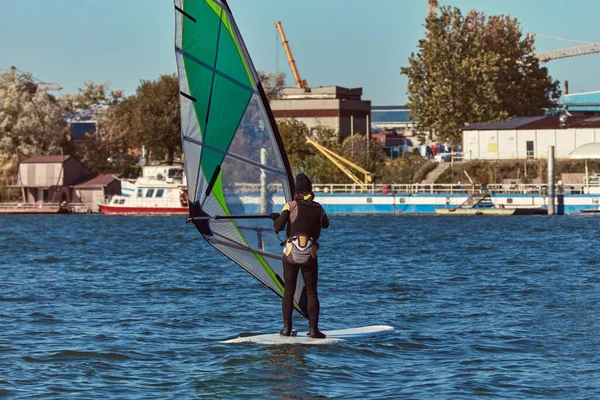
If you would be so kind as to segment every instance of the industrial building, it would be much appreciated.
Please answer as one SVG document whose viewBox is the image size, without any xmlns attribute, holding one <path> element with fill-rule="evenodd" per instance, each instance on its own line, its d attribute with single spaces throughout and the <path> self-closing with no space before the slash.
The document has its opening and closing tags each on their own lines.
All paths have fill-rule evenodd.
<svg viewBox="0 0 600 400">
<path fill-rule="evenodd" d="M 362 100 L 362 88 L 355 88 L 351 89 L 335 86 L 312 88 L 308 91 L 304 88 L 285 88 L 280 91 L 280 99 L 271 101 L 270 105 L 276 120 L 281 119 L 293 118 L 305 124 L 312 131 L 320 127 L 330 128 L 336 132 L 340 141 L 354 134 L 369 134 L 371 121 L 371 102 L 367 100 Z"/>
<path fill-rule="evenodd" d="M 415 121 L 410 118 L 410 109 L 406 106 L 373 106 L 371 110 L 372 126 L 372 131 L 378 131 L 382 130 L 387 131 L 391 131 L 399 133 L 408 133 L 404 136 L 410 136 L 415 127 Z"/>
<path fill-rule="evenodd" d="M 595 91 L 591 92 L 587 92 L 567 94 L 564 95 L 563 106 L 571 115 L 586 115 L 591 116 L 596 115 L 600 115 L 600 91 Z"/>
<path fill-rule="evenodd" d="M 593 142 L 600 142 L 600 117 L 595 116 L 562 114 L 558 115 L 531 117 L 517 117 L 501 123 L 479 123 L 468 126 L 463 130 L 463 152 L 464 160 L 478 160 L 543 159 L 548 157 L 548 147 L 552 144 L 555 148 L 556 158 L 568 158 L 570 153 L 582 145 Z"/>
</svg>

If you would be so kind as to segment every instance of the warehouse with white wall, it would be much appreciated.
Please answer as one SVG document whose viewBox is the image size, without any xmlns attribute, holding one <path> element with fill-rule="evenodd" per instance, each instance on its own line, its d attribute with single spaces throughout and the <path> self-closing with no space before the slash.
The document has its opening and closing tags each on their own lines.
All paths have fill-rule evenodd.
<svg viewBox="0 0 600 400">
<path fill-rule="evenodd" d="M 519 117 L 500 123 L 483 123 L 473 124 L 463 129 L 463 152 L 465 160 L 499 160 L 522 159 L 542 159 L 547 158 L 549 145 L 555 146 L 555 158 L 568 158 L 570 153 L 577 148 L 587 143 L 600 142 L 600 117 L 594 116 L 570 116 L 561 122 L 559 114 L 554 116 L 528 117 Z"/>
</svg>

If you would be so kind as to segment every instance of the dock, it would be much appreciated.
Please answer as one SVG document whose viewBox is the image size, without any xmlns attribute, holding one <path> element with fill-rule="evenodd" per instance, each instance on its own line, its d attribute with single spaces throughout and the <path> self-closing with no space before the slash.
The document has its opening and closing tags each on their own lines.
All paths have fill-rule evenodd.
<svg viewBox="0 0 600 400">
<path fill-rule="evenodd" d="M 60 203 L 49 202 L 29 203 L 18 203 L 15 202 L 11 203 L 0 203 L 0 214 L 57 214 L 61 213 L 65 214 L 80 213 L 87 213 L 98 212 L 98 209 L 94 210 L 92 203 L 69 203 L 61 205 Z"/>
</svg>

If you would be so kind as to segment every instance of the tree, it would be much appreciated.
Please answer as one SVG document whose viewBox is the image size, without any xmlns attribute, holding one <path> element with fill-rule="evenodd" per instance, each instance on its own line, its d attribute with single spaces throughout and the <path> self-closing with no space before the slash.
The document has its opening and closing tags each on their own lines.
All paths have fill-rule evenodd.
<svg viewBox="0 0 600 400">
<path fill-rule="evenodd" d="M 285 85 L 285 73 L 279 73 L 275 74 L 270 72 L 258 71 L 258 75 L 261 82 L 267 98 L 269 100 L 279 99 L 281 90 Z"/>
<path fill-rule="evenodd" d="M 137 89 L 136 94 L 126 98 L 117 105 L 112 116 L 112 129 L 121 133 L 125 144 L 127 148 L 140 148 L 144 145 L 153 158 L 161 160 L 166 158 L 168 162 L 173 162 L 175 153 L 181 153 L 181 133 L 179 88 L 178 77 L 174 75 L 162 75 L 155 81 L 143 80 Z"/>
<path fill-rule="evenodd" d="M 108 107 L 117 105 L 123 98 L 123 90 L 118 90 L 110 91 L 110 82 L 105 82 L 97 84 L 92 81 L 86 81 L 83 88 L 79 88 L 77 95 L 72 95 L 68 94 L 61 96 L 60 100 L 67 112 L 73 112 L 77 110 L 82 110 L 99 107 Z"/>
<path fill-rule="evenodd" d="M 419 130 L 431 132 L 455 142 L 460 140 L 463 126 L 467 123 L 504 120 L 510 117 L 541 114 L 544 110 L 555 106 L 560 96 L 558 81 L 553 81 L 545 67 L 541 67 L 534 53 L 532 39 L 523 38 L 519 22 L 515 19 L 503 16 L 486 17 L 483 13 L 471 11 L 464 17 L 458 8 L 442 7 L 439 15 L 430 12 L 425 24 L 427 31 L 426 38 L 419 41 L 419 51 L 410 55 L 409 66 L 402 68 L 401 73 L 408 76 L 408 102 L 412 116 L 419 121 Z"/>
<path fill-rule="evenodd" d="M 386 156 L 381 147 L 373 140 L 364 135 L 353 135 L 346 138 L 342 144 L 342 154 L 351 161 L 374 174 L 380 165 L 384 164 L 386 160 Z"/>
<path fill-rule="evenodd" d="M 312 158 L 315 154 L 314 148 L 307 143 L 306 138 L 309 133 L 307 126 L 303 123 L 295 119 L 283 119 L 276 122 L 282 139 L 286 153 L 294 174 L 295 175 L 306 170 L 308 160 Z"/>
<path fill-rule="evenodd" d="M 123 90 L 110 90 L 110 83 L 106 82 L 98 84 L 91 81 L 86 81 L 83 88 L 79 88 L 76 95 L 67 94 L 60 97 L 60 101 L 64 110 L 65 117 L 69 122 L 96 121 L 96 132 L 87 132 L 83 138 L 69 141 L 67 149 L 68 153 L 74 155 L 89 168 L 96 173 L 117 172 L 125 174 L 135 162 L 131 157 L 127 156 L 121 133 L 116 128 L 114 123 L 114 114 L 117 107 L 123 98 Z M 114 162 L 115 155 L 118 155 L 119 163 Z"/>
<path fill-rule="evenodd" d="M 59 154 L 66 142 L 66 124 L 63 119 L 62 109 L 57 99 L 46 91 L 41 89 L 33 82 L 31 73 L 19 74 L 12 72 L 0 74 L 0 161 L 5 172 L 15 168 L 18 153 L 25 155 L 44 155 Z"/>
</svg>

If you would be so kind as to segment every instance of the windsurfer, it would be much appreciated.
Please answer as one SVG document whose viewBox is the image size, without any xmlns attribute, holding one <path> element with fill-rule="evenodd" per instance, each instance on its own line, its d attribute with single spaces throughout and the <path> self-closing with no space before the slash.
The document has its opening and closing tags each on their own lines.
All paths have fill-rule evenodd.
<svg viewBox="0 0 600 400">
<path fill-rule="evenodd" d="M 299 173 L 296 179 L 294 200 L 284 206 L 281 214 L 275 213 L 270 215 L 274 221 L 274 228 L 277 232 L 281 231 L 287 226 L 283 260 L 284 278 L 284 294 L 282 304 L 282 310 L 284 327 L 280 334 L 289 337 L 292 333 L 292 319 L 294 295 L 297 282 L 298 272 L 301 271 L 306 288 L 307 306 L 310 332 L 309 336 L 315 338 L 325 338 L 325 334 L 319 331 L 318 324 L 320 307 L 317 290 L 318 274 L 318 264 L 317 251 L 319 246 L 318 241 L 320 236 L 321 228 L 328 228 L 329 220 L 322 206 L 314 200 L 311 181 L 305 174 Z"/>
</svg>

